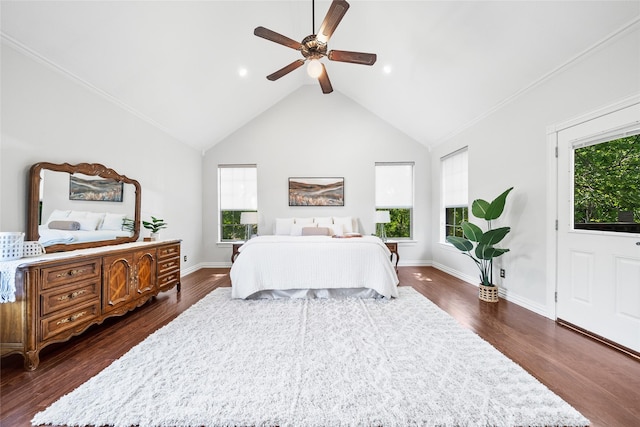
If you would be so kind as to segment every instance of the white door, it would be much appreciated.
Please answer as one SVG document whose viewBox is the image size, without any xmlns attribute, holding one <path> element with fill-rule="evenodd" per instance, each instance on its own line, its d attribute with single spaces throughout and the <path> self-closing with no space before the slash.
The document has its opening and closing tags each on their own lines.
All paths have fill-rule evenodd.
<svg viewBox="0 0 640 427">
<path fill-rule="evenodd" d="M 558 217 L 557 302 L 556 311 L 558 320 L 564 321 L 633 351 L 640 352 L 640 233 L 575 229 L 574 221 L 574 150 L 584 146 L 597 144 L 631 134 L 640 133 L 640 103 L 564 129 L 557 133 L 558 151 L 558 199 L 557 203 Z"/>
</svg>

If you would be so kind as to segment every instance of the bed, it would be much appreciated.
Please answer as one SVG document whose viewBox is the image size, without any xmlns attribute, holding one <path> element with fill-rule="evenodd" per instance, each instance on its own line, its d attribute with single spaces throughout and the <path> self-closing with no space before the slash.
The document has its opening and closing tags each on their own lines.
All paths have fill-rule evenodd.
<svg viewBox="0 0 640 427">
<path fill-rule="evenodd" d="M 310 235 L 302 236 L 271 235 L 254 237 L 239 248 L 239 255 L 231 267 L 232 298 L 254 299 L 259 298 L 288 298 L 379 297 L 390 298 L 398 296 L 397 290 L 398 278 L 390 259 L 390 252 L 382 240 L 374 236 L 363 236 L 359 237 Z"/>
<path fill-rule="evenodd" d="M 117 213 L 76 211 L 68 210 L 54 210 L 49 216 L 48 220 L 43 224 L 38 227 L 39 238 L 38 242 L 45 247 L 56 244 L 81 243 L 109 240 L 124 237 L 130 237 L 134 234 L 129 230 L 124 229 L 125 214 Z"/>
</svg>

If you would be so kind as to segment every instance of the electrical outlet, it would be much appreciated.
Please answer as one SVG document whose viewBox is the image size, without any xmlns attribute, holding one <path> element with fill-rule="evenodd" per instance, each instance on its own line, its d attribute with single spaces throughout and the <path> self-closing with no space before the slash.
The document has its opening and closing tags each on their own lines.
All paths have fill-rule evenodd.
<svg viewBox="0 0 640 427">
<path fill-rule="evenodd" d="M 505 269 L 500 269 L 500 276 L 501 278 L 505 278 Z"/>
<path fill-rule="evenodd" d="M 184 255 L 183 258 L 184 262 L 187 262 L 187 255 Z"/>
</svg>

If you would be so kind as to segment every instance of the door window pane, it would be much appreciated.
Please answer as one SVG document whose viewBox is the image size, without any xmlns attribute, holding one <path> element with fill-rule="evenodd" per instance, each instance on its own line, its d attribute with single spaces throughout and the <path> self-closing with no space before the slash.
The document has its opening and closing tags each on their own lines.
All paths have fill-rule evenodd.
<svg viewBox="0 0 640 427">
<path fill-rule="evenodd" d="M 574 147 L 574 228 L 592 230 L 639 233 L 640 229 L 640 133 L 596 144 Z"/>
</svg>

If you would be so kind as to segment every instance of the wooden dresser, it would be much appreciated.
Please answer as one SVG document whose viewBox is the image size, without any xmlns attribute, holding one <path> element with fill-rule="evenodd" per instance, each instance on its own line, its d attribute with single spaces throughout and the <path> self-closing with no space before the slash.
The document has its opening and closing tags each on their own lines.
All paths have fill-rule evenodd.
<svg viewBox="0 0 640 427">
<path fill-rule="evenodd" d="M 0 355 L 19 353 L 25 357 L 25 369 L 34 370 L 39 365 L 39 350 L 52 343 L 65 341 L 86 330 L 90 325 L 102 323 L 106 318 L 121 315 L 140 306 L 154 296 L 175 286 L 180 292 L 180 240 L 136 243 L 103 247 L 98 250 L 70 252 L 61 257 L 31 261 L 25 257 L 25 265 L 21 265 L 16 273 L 16 302 L 0 304 Z"/>
</svg>

